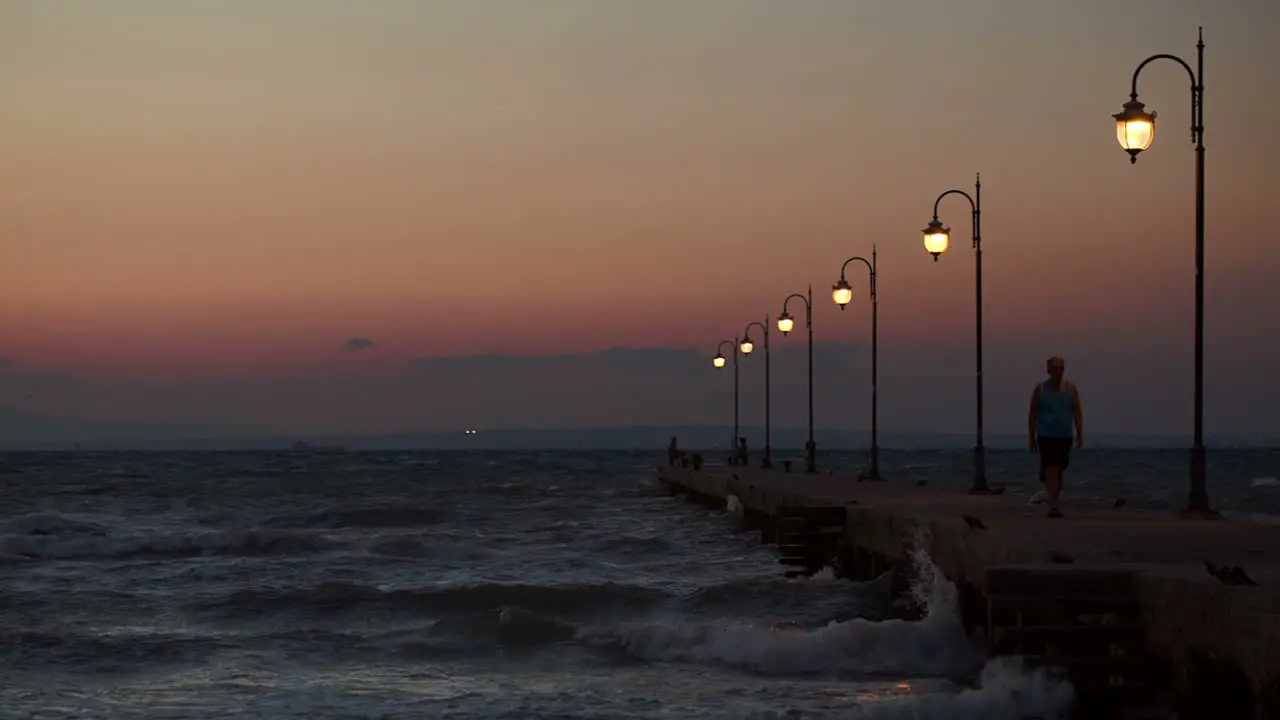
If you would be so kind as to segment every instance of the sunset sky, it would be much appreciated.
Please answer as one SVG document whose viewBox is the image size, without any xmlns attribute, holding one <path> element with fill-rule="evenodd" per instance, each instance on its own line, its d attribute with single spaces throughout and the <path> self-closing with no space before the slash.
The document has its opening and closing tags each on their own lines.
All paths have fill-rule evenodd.
<svg viewBox="0 0 1280 720">
<path fill-rule="evenodd" d="M 987 338 L 994 348 L 1019 345 L 1034 357 L 1056 353 L 1137 398 L 1174 396 L 1176 427 L 1189 426 L 1194 208 L 1188 77 L 1175 63 L 1155 63 L 1142 73 L 1141 99 L 1159 114 L 1155 144 L 1133 166 L 1116 142 L 1114 124 L 1138 61 L 1162 51 L 1194 61 L 1197 25 L 1205 26 L 1208 207 L 1207 339 L 1210 368 L 1236 389 L 1210 387 L 1211 415 L 1225 423 L 1258 396 L 1242 378 L 1255 377 L 1280 402 L 1268 373 L 1280 360 L 1280 233 L 1277 229 L 1280 5 L 1270 0 L 874 0 L 82 0 L 75 2 L 0 0 L 0 355 L 3 373 L 77 379 L 15 400 L 0 387 L 0 405 L 104 417 L 130 402 L 155 416 L 239 419 L 249 412 L 195 397 L 127 401 L 149 383 L 234 383 L 261 402 L 263 377 L 325 383 L 368 373 L 398 376 L 417 358 L 497 352 L 524 355 L 593 352 L 616 346 L 707 349 L 813 282 L 820 339 L 866 342 L 865 271 L 852 276 L 860 295 L 843 315 L 829 301 L 841 260 L 879 248 L 882 344 L 960 359 L 939 382 L 972 383 L 973 269 L 967 204 L 950 197 L 940 215 L 954 230 L 952 251 L 933 263 L 920 236 L 939 192 L 983 178 Z M 1114 355 L 1150 357 L 1142 377 L 1106 376 Z M 1043 373 L 1035 363 L 1010 381 L 1019 395 Z M 278 425 L 303 425 L 314 409 L 272 415 Z M 613 407 L 587 423 L 626 422 L 627 410 Z M 344 351 L 353 337 L 374 345 Z"/>
</svg>

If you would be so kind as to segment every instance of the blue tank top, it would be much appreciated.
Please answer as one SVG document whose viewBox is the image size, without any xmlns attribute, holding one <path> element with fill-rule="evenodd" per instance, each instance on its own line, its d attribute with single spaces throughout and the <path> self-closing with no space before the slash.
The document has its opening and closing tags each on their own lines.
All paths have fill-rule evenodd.
<svg viewBox="0 0 1280 720">
<path fill-rule="evenodd" d="M 1065 384 L 1061 392 L 1055 392 L 1052 388 L 1051 381 L 1045 381 L 1041 387 L 1037 416 L 1037 434 L 1044 437 L 1069 438 L 1073 436 L 1074 422 L 1074 391 L 1072 387 Z"/>
</svg>

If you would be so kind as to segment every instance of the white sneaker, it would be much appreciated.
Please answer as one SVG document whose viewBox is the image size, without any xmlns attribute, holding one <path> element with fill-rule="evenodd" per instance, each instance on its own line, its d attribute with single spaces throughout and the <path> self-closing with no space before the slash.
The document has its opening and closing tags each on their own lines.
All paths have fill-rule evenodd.
<svg viewBox="0 0 1280 720">
<path fill-rule="evenodd" d="M 1033 494 L 1029 500 L 1029 504 L 1045 504 L 1048 500 L 1047 491 L 1041 490 Z"/>
</svg>

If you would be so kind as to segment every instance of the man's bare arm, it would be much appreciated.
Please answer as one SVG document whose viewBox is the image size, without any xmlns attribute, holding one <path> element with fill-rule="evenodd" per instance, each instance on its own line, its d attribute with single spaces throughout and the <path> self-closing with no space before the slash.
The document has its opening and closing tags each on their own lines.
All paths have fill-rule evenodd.
<svg viewBox="0 0 1280 720">
<path fill-rule="evenodd" d="M 1073 410 L 1077 445 L 1083 445 L 1083 414 L 1079 391 L 1073 382 L 1072 386 L 1073 404 Z"/>
<path fill-rule="evenodd" d="M 1028 432 L 1029 442 L 1034 446 L 1036 438 L 1038 411 L 1041 390 L 1041 386 L 1037 384 L 1031 397 L 1028 419 Z"/>
</svg>

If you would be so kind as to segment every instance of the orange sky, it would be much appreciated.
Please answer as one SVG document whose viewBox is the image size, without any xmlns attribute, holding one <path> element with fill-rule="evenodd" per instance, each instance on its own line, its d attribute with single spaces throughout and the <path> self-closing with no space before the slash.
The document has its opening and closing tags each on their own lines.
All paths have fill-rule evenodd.
<svg viewBox="0 0 1280 720">
<path fill-rule="evenodd" d="M 828 291 L 844 258 L 880 245 L 883 340 L 897 343 L 970 342 L 973 288 L 966 205 L 945 200 L 941 217 L 956 230 L 953 250 L 935 265 L 922 250 L 920 235 L 937 194 L 983 173 L 988 338 L 1053 334 L 1102 341 L 1190 338 L 1193 184 L 1186 76 L 1173 63 L 1154 64 L 1143 74 L 1142 99 L 1160 115 L 1155 146 L 1134 166 L 1116 143 L 1110 114 L 1120 111 L 1134 66 L 1150 53 L 1173 52 L 1193 60 L 1196 25 L 1206 32 L 1210 333 L 1221 343 L 1277 331 L 1275 316 L 1254 309 L 1280 306 L 1275 208 L 1280 141 L 1275 134 L 1278 7 L 1274 2 L 925 0 L 883 2 L 731 0 L 393 2 L 88 0 L 76 4 L 0 2 L 0 335 L 0 354 L 26 366 L 119 373 L 277 370 L 349 362 L 335 349 L 350 336 L 374 338 L 384 363 L 416 356 L 493 351 L 537 353 L 625 346 L 713 344 L 812 281 L 819 300 L 819 333 L 833 340 L 855 337 L 866 325 L 837 319 Z"/>
</svg>

